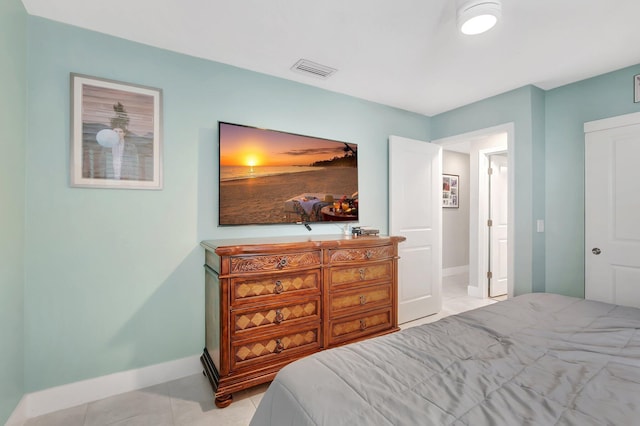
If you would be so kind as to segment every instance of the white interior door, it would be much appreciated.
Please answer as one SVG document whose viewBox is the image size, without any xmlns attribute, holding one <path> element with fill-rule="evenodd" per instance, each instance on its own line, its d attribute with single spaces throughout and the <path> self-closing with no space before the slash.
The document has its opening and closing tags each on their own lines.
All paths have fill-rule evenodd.
<svg viewBox="0 0 640 426">
<path fill-rule="evenodd" d="M 489 297 L 495 297 L 507 294 L 508 284 L 508 192 L 508 160 L 507 155 L 490 155 L 490 167 L 492 171 L 490 175 L 490 186 L 489 215 L 492 225 L 489 231 L 490 238 L 489 241 L 490 248 L 489 253 L 491 277 L 489 281 Z"/>
<path fill-rule="evenodd" d="M 637 163 L 640 158 L 640 113 L 585 124 L 585 298 L 628 306 L 640 307 L 640 168 Z"/>
<path fill-rule="evenodd" d="M 440 312 L 442 305 L 441 289 L 442 273 L 442 151 L 440 146 L 426 142 L 394 136 L 390 136 L 389 143 L 389 225 L 391 235 L 405 236 L 406 240 L 399 245 L 398 282 L 398 310 L 399 324 Z"/>
</svg>

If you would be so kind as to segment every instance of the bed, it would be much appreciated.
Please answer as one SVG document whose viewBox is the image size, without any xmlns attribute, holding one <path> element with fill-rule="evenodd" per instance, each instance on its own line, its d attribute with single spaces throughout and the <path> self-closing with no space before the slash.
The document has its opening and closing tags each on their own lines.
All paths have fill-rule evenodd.
<svg viewBox="0 0 640 426">
<path fill-rule="evenodd" d="M 620 306 L 557 295 L 537 293 L 525 295 L 381 337 L 321 352 L 294 362 L 281 370 L 264 395 L 251 422 L 251 426 L 279 425 L 469 425 L 640 425 L 640 309 Z"/>
</svg>

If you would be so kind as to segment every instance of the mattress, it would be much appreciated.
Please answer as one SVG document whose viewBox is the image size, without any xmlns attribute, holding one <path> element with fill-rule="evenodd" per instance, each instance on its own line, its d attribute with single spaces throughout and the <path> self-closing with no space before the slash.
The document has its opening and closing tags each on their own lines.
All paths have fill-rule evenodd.
<svg viewBox="0 0 640 426">
<path fill-rule="evenodd" d="M 388 335 L 321 352 L 294 362 L 280 371 L 263 397 L 251 422 L 251 426 L 276 425 L 525 425 L 637 425 L 640 412 L 640 309 L 620 306 L 557 295 L 537 293 L 525 295 Z"/>
</svg>

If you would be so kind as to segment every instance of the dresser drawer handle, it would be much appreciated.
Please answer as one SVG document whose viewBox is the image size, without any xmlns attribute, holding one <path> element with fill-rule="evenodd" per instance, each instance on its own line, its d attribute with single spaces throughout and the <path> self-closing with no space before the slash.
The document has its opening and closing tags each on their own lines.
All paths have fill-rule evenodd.
<svg viewBox="0 0 640 426">
<path fill-rule="evenodd" d="M 365 319 L 360 319 L 360 329 L 362 330 L 366 330 L 367 326 L 366 321 Z"/>
<path fill-rule="evenodd" d="M 274 292 L 276 294 L 281 294 L 284 290 L 284 288 L 281 281 L 279 280 L 278 279 L 275 283 Z"/>
<path fill-rule="evenodd" d="M 276 339 L 276 344 L 275 353 L 281 353 L 284 349 L 284 347 L 281 341 L 281 339 Z"/>
<path fill-rule="evenodd" d="M 274 321 L 277 324 L 279 324 L 283 322 L 284 320 L 284 316 L 279 308 L 276 311 L 276 315 Z"/>
<path fill-rule="evenodd" d="M 365 278 L 365 269 L 359 269 L 359 275 L 361 280 L 364 280 Z"/>
<path fill-rule="evenodd" d="M 365 295 L 360 295 L 359 298 L 360 301 L 360 305 L 365 305 L 367 301 L 367 299 Z"/>
<path fill-rule="evenodd" d="M 277 268 L 280 269 L 281 269 L 287 266 L 288 264 L 288 260 L 286 257 L 282 257 L 277 264 Z"/>
<path fill-rule="evenodd" d="M 367 259 L 371 259 L 373 256 L 373 252 L 371 250 L 367 250 L 365 253 L 365 258 Z"/>
</svg>

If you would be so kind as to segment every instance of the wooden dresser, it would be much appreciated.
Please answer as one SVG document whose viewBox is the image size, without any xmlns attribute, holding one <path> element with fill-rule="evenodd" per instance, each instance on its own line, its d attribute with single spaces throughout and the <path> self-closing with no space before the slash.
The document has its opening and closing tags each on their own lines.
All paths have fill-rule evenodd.
<svg viewBox="0 0 640 426">
<path fill-rule="evenodd" d="M 405 237 L 331 236 L 219 240 L 204 241 L 200 244 L 205 248 L 205 297 L 206 345 L 201 361 L 215 393 L 215 404 L 221 408 L 232 403 L 232 393 L 272 380 L 283 366 L 302 357 L 327 348 L 397 331 L 397 273 L 398 243 L 404 241 Z"/>
</svg>

